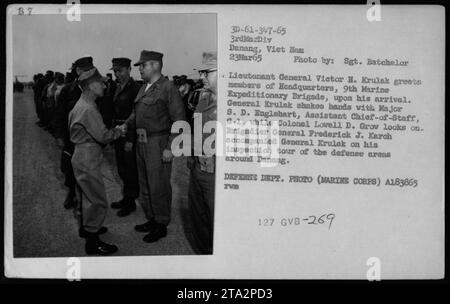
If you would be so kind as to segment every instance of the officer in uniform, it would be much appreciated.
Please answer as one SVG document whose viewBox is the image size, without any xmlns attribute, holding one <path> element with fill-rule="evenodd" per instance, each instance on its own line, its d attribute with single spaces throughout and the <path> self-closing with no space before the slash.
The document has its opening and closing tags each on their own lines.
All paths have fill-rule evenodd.
<svg viewBox="0 0 450 304">
<path fill-rule="evenodd" d="M 126 136 L 118 139 L 115 143 L 115 149 L 116 161 L 119 175 L 123 183 L 122 200 L 112 203 L 111 207 L 115 209 L 121 209 L 116 213 L 120 217 L 126 216 L 137 209 L 135 201 L 139 195 L 139 189 L 137 168 L 136 161 L 135 136 L 135 132 L 128 132 Z M 113 119 L 113 126 L 122 125 L 131 114 L 133 110 L 134 101 L 141 86 L 130 77 L 131 68 L 130 64 L 131 60 L 127 58 L 114 58 L 112 61 L 112 66 L 111 70 L 113 70 L 117 81 L 116 89 L 113 95 L 113 104 L 114 108 Z"/>
<path fill-rule="evenodd" d="M 64 76 L 61 72 L 57 72 L 56 71 L 55 76 L 53 83 L 49 86 L 48 90 L 47 99 L 48 115 L 49 127 L 50 133 L 52 133 L 56 138 L 55 131 L 55 111 L 57 104 L 58 99 L 60 92 L 64 85 Z"/>
<path fill-rule="evenodd" d="M 194 237 L 197 246 L 201 253 L 206 254 L 212 254 L 213 242 L 214 195 L 215 193 L 215 150 L 213 151 L 203 151 L 201 155 L 195 155 L 188 160 L 188 165 L 190 169 L 190 180 L 188 194 L 188 204 L 192 219 L 194 233 Z M 202 120 L 202 130 L 204 124 L 209 121 L 217 121 L 217 52 L 203 52 L 202 66 L 197 69 L 203 82 L 203 88 L 200 94 L 199 100 L 194 113 L 194 122 L 197 118 Z M 211 135 L 209 134 L 204 134 L 200 144 L 203 148 L 203 140 Z"/>
<path fill-rule="evenodd" d="M 54 80 L 54 72 L 50 70 L 48 70 L 45 75 L 44 78 L 46 84 L 42 91 L 40 103 L 41 103 L 41 106 L 43 126 L 45 130 L 49 130 L 50 125 L 49 124 L 49 111 L 48 107 L 49 89 L 51 86 Z"/>
<path fill-rule="evenodd" d="M 104 83 L 106 80 L 95 67 L 90 70 L 83 72 L 78 79 L 78 81 L 82 89 L 82 94 L 74 107 L 69 114 L 69 125 L 70 139 L 75 145 L 74 152 L 71 161 L 77 183 L 81 189 L 82 220 L 80 230 L 80 234 L 86 238 L 86 242 L 85 249 L 87 254 L 107 255 L 115 252 L 119 249 L 114 245 L 108 244 L 101 241 L 98 235 L 106 216 L 107 205 L 108 206 L 105 187 L 101 170 L 103 155 L 103 149 L 102 145 L 106 145 L 124 134 L 125 128 L 121 126 L 111 129 L 107 129 L 104 123 L 95 101 L 98 97 L 102 97 L 106 87 Z"/>
<path fill-rule="evenodd" d="M 36 74 L 36 78 L 35 82 L 33 86 L 34 95 L 34 99 L 36 112 L 38 119 L 37 123 L 39 126 L 43 126 L 42 113 L 41 105 L 40 100 L 41 102 L 42 91 L 46 84 L 44 79 L 44 75 L 41 73 Z"/>
<path fill-rule="evenodd" d="M 69 113 L 73 108 L 81 95 L 81 89 L 76 79 L 72 82 L 67 84 L 62 88 L 57 101 L 57 106 L 55 112 L 55 134 L 58 144 L 62 148 L 61 163 L 61 170 L 65 175 L 65 184 L 69 189 L 63 206 L 67 209 L 75 207 L 77 203 L 76 200 L 76 181 L 73 172 L 71 162 L 74 146 L 70 139 L 68 124 L 68 117 Z M 83 72 L 93 68 L 93 57 L 84 57 L 75 61 L 72 65 L 72 71 L 78 76 Z"/>
<path fill-rule="evenodd" d="M 178 84 L 178 88 L 182 97 L 183 102 L 185 106 L 185 110 L 186 118 L 187 122 L 191 124 L 192 123 L 194 106 L 193 108 L 191 104 L 191 103 L 194 93 L 194 89 L 193 89 L 195 84 L 193 80 L 192 79 L 188 79 L 186 75 L 182 75 L 177 79 Z"/>
<path fill-rule="evenodd" d="M 163 63 L 162 59 L 163 53 L 143 50 L 140 59 L 134 66 L 138 66 L 141 76 L 145 83 L 141 88 L 136 98 L 133 113 L 127 121 L 129 128 L 136 130 L 137 141 L 136 148 L 140 194 L 139 198 L 147 219 L 146 223 L 135 226 L 135 231 L 147 233 L 143 240 L 150 243 L 154 242 L 167 235 L 167 227 L 171 218 L 171 209 L 172 191 L 170 182 L 173 156 L 171 149 L 171 143 L 176 134 L 171 133 L 172 124 L 179 120 L 185 120 L 184 106 L 179 93 L 175 85 L 161 74 Z"/>
<path fill-rule="evenodd" d="M 97 99 L 96 102 L 105 124 L 109 128 L 111 128 L 114 114 L 114 108 L 113 101 L 114 93 L 116 89 L 116 82 L 113 81 L 111 73 L 106 74 L 107 80 L 105 84 L 106 86 L 105 92 L 103 97 Z"/>
</svg>

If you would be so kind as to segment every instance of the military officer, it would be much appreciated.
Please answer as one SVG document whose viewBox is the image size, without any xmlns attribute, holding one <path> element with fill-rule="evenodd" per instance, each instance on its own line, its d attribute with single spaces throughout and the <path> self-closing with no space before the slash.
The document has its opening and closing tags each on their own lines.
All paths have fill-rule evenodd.
<svg viewBox="0 0 450 304">
<path fill-rule="evenodd" d="M 167 227 L 171 218 L 171 209 L 172 191 L 170 182 L 173 156 L 171 149 L 172 140 L 177 134 L 171 133 L 171 127 L 174 122 L 180 120 L 185 120 L 184 106 L 179 93 L 174 84 L 162 75 L 163 59 L 163 53 L 143 50 L 138 61 L 134 66 L 138 66 L 141 76 L 145 83 L 141 88 L 135 100 L 134 111 L 127 121 L 130 129 L 135 129 L 137 138 L 136 148 L 140 194 L 139 199 L 144 210 L 148 222 L 135 226 L 135 231 L 147 233 L 143 240 L 150 243 L 154 242 L 167 235 Z"/>
<path fill-rule="evenodd" d="M 39 126 L 43 126 L 42 112 L 41 99 L 43 88 L 44 88 L 46 84 L 44 79 L 44 75 L 42 73 L 38 73 L 36 76 L 36 80 L 34 86 L 33 84 L 34 96 L 34 100 L 35 104 L 36 112 L 38 119 L 37 123 Z"/>
<path fill-rule="evenodd" d="M 54 80 L 54 72 L 50 70 L 48 70 L 45 75 L 44 78 L 46 84 L 42 91 L 40 103 L 41 103 L 42 116 L 43 126 L 45 130 L 49 130 L 50 125 L 49 124 L 48 106 L 49 90 Z"/>
<path fill-rule="evenodd" d="M 98 236 L 106 215 L 107 205 L 106 191 L 101 170 L 103 155 L 102 145 L 105 145 L 120 137 L 126 130 L 122 127 L 117 127 L 113 129 L 107 129 L 104 123 L 95 101 L 98 97 L 102 97 L 106 87 L 103 82 L 106 80 L 95 67 L 90 70 L 83 72 L 78 79 L 78 81 L 82 89 L 82 94 L 74 107 L 69 114 L 69 125 L 70 139 L 75 145 L 74 152 L 71 160 L 76 180 L 81 190 L 82 220 L 80 230 L 80 234 L 86 238 L 86 242 L 85 249 L 87 254 L 107 255 L 115 252 L 119 249 L 114 245 L 104 243 Z"/>
<path fill-rule="evenodd" d="M 202 254 L 211 254 L 213 246 L 213 230 L 214 208 L 215 182 L 215 150 L 212 151 L 203 151 L 201 155 L 195 155 L 188 160 L 188 165 L 190 168 L 190 180 L 188 194 L 188 201 L 189 209 L 191 214 L 194 233 L 194 237 L 197 247 Z M 217 121 L 217 52 L 204 52 L 203 57 L 202 64 L 198 69 L 201 78 L 203 82 L 203 88 L 200 94 L 199 100 L 194 113 L 194 120 L 201 119 L 202 125 L 209 121 Z M 211 134 L 203 134 L 201 145 L 203 148 L 203 140 Z"/>
<path fill-rule="evenodd" d="M 120 209 L 116 214 L 121 217 L 126 216 L 137 209 L 135 201 L 139 195 L 139 189 L 137 173 L 135 141 L 135 132 L 128 132 L 126 137 L 122 137 L 114 142 L 115 146 L 116 163 L 119 175 L 123 183 L 122 200 L 112 203 L 111 208 Z M 114 109 L 113 118 L 113 126 L 119 125 L 123 124 L 133 111 L 134 101 L 141 86 L 130 77 L 131 68 L 130 64 L 131 60 L 127 58 L 113 58 L 111 71 L 113 69 L 117 82 L 116 90 L 113 95 L 113 105 Z"/>
<path fill-rule="evenodd" d="M 105 83 L 106 87 L 105 92 L 103 97 L 97 99 L 96 103 L 97 103 L 100 112 L 103 118 L 105 125 L 109 128 L 111 128 L 114 114 L 114 108 L 113 101 L 114 93 L 116 89 L 116 82 L 113 81 L 111 73 L 106 74 L 107 80 Z"/>
<path fill-rule="evenodd" d="M 60 92 L 64 85 L 64 76 L 61 72 L 56 72 L 55 77 L 53 82 L 50 86 L 48 90 L 47 101 L 49 124 L 50 133 L 56 137 L 55 130 L 55 110 L 59 96 Z"/>
<path fill-rule="evenodd" d="M 193 96 L 194 92 L 193 88 L 195 83 L 192 79 L 188 79 L 186 75 L 181 75 L 177 80 L 177 82 L 178 88 L 182 97 L 183 102 L 185 106 L 185 110 L 186 118 L 187 122 L 191 124 L 193 116 L 193 109 L 189 101 L 192 99 L 192 94 Z"/>
<path fill-rule="evenodd" d="M 70 140 L 70 136 L 68 126 L 68 119 L 69 113 L 73 108 L 81 95 L 81 89 L 76 78 L 74 81 L 67 84 L 62 88 L 57 101 L 57 105 L 55 111 L 55 118 L 54 122 L 55 128 L 55 134 L 58 144 L 62 148 L 61 163 L 61 170 L 65 175 L 65 186 L 69 189 L 63 206 L 67 209 L 75 207 L 77 203 L 75 190 L 76 188 L 76 182 L 71 163 L 71 159 L 74 149 L 73 143 Z M 83 72 L 93 68 L 93 57 L 84 57 L 76 60 L 72 65 L 72 71 L 78 77 Z"/>
</svg>

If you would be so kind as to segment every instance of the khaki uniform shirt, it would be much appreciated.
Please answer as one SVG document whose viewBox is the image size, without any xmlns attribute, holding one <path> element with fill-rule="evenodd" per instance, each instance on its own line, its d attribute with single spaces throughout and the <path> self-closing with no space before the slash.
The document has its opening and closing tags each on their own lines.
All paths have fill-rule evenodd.
<svg viewBox="0 0 450 304">
<path fill-rule="evenodd" d="M 185 120 L 185 111 L 183 102 L 179 92 L 174 83 L 162 76 L 156 81 L 146 90 L 147 85 L 143 85 L 138 93 L 134 102 L 134 108 L 133 112 L 127 121 L 130 132 L 137 129 L 145 130 L 147 136 L 162 134 L 170 134 L 172 124 L 176 121 Z M 172 140 L 179 134 L 171 134 L 166 149 L 170 149 Z"/>
<path fill-rule="evenodd" d="M 70 139 L 74 144 L 93 143 L 97 143 L 105 145 L 121 136 L 121 131 L 117 129 L 107 129 L 104 123 L 101 115 L 97 108 L 97 105 L 92 101 L 87 101 L 82 97 L 81 97 L 69 114 L 69 123 Z"/>
</svg>

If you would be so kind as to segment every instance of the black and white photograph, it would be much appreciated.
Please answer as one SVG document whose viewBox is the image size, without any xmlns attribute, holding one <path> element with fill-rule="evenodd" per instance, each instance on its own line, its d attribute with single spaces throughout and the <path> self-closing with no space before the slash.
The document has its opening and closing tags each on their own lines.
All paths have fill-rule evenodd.
<svg viewBox="0 0 450 304">
<path fill-rule="evenodd" d="M 12 18 L 13 82 L 13 249 L 15 258 L 88 256 L 213 255 L 215 156 L 175 156 L 170 147 L 177 134 L 170 131 L 174 122 L 184 121 L 192 124 L 194 112 L 209 118 L 216 108 L 217 74 L 217 54 L 216 13 L 79 14 L 41 14 L 25 17 L 19 14 Z"/>
<path fill-rule="evenodd" d="M 289 280 L 439 280 L 445 276 L 445 28 L 445 8 L 439 5 L 387 5 L 376 2 L 359 5 L 245 5 L 93 4 L 78 2 L 57 4 L 16 4 L 7 6 L 5 123 L 5 274 L 8 278 L 81 280 L 88 279 Z M 176 296 L 180 303 L 187 299 L 244 298 L 241 289 L 199 293 L 180 287 Z M 247 289 L 249 296 L 270 299 L 271 290 Z"/>
</svg>

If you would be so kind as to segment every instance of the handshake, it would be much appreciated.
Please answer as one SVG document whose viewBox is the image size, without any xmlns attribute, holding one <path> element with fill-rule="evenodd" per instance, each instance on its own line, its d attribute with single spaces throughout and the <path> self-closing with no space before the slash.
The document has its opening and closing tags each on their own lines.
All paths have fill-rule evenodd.
<svg viewBox="0 0 450 304">
<path fill-rule="evenodd" d="M 120 130 L 121 132 L 121 136 L 124 137 L 125 137 L 125 136 L 127 132 L 127 126 L 124 122 L 124 124 L 116 126 L 115 128 Z"/>
</svg>

